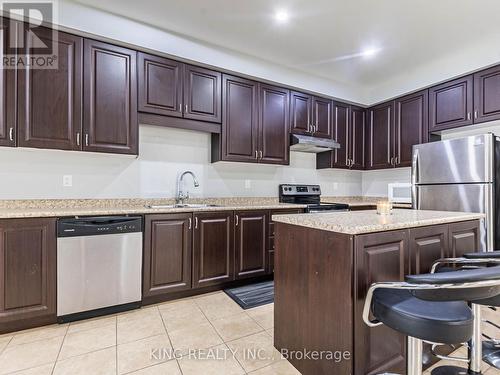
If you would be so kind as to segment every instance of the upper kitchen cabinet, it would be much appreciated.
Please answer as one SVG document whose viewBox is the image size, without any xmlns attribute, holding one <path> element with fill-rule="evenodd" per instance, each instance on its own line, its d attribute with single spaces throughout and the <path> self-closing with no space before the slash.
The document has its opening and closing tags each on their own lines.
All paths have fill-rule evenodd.
<svg viewBox="0 0 500 375">
<path fill-rule="evenodd" d="M 294 134 L 311 135 L 312 131 L 311 123 L 312 117 L 312 96 L 300 92 L 292 91 L 290 95 L 290 131 Z"/>
<path fill-rule="evenodd" d="M 312 114 L 313 114 L 312 118 L 313 136 L 323 138 L 332 138 L 332 100 L 318 97 L 313 97 L 312 106 L 313 109 Z"/>
<path fill-rule="evenodd" d="M 16 147 L 16 99 L 16 81 L 18 72 L 14 69 L 2 69 L 0 73 L 0 146 L 5 146 Z M 4 18 L 0 18 L 2 23 L 1 38 L 2 47 L 0 51 L 3 62 L 9 44 L 8 41 L 13 39 L 16 40 L 19 34 L 19 29 L 22 24 L 16 21 Z"/>
<path fill-rule="evenodd" d="M 329 166 L 324 166 L 327 168 L 349 168 L 350 152 L 349 136 L 350 124 L 350 110 L 349 105 L 339 102 L 335 102 L 333 106 L 333 138 L 339 143 L 340 147 L 336 150 L 318 154 L 319 159 L 330 155 L 332 159 Z"/>
<path fill-rule="evenodd" d="M 42 28 L 36 34 L 25 32 L 24 45 L 27 53 L 33 45 L 39 39 L 48 45 L 53 44 L 55 35 L 58 50 L 57 69 L 23 69 L 18 71 L 18 146 L 69 150 L 81 150 L 82 120 L 82 74 L 83 38 L 46 28 Z"/>
<path fill-rule="evenodd" d="M 362 107 L 351 106 L 349 114 L 350 118 L 349 123 L 349 141 L 348 145 L 349 151 L 349 157 L 350 161 L 349 165 L 351 169 L 361 170 L 365 168 L 365 118 L 366 120 L 365 109 L 361 108 Z"/>
<path fill-rule="evenodd" d="M 259 84 L 259 139 L 258 144 L 259 162 L 270 164 L 276 164 L 289 165 L 289 134 L 288 130 L 289 102 L 289 91 L 282 88 L 263 84 Z"/>
<path fill-rule="evenodd" d="M 406 167 L 411 166 L 412 160 L 412 149 L 413 145 L 424 143 L 428 141 L 428 92 L 425 90 L 395 100 L 394 142 L 394 165 L 398 167 Z"/>
<path fill-rule="evenodd" d="M 221 123 L 221 73 L 212 70 L 190 65 L 185 65 L 184 74 L 184 117 L 190 119 L 217 123 Z"/>
<path fill-rule="evenodd" d="M 474 122 L 478 123 L 500 119 L 500 65 L 492 68 L 479 72 L 474 75 Z"/>
<path fill-rule="evenodd" d="M 85 39 L 84 44 L 84 123 L 83 127 L 84 133 L 83 149 L 87 151 L 119 153 L 126 154 L 138 154 L 137 86 L 136 73 L 136 51 L 93 40 Z"/>
<path fill-rule="evenodd" d="M 473 106 L 473 76 L 469 75 L 431 88 L 429 91 L 429 130 L 430 132 L 443 130 L 462 126 L 471 125 L 473 122 L 472 114 Z"/>
<path fill-rule="evenodd" d="M 138 79 L 139 83 L 138 98 L 138 110 L 142 112 L 178 117 L 182 117 L 183 84 L 183 64 L 176 61 L 142 53 L 138 53 Z"/>
<path fill-rule="evenodd" d="M 222 129 L 221 134 L 212 134 L 212 162 L 221 161 L 231 161 L 272 164 L 289 164 L 288 111 L 289 95 L 288 90 L 281 88 L 233 76 L 223 75 L 223 106 Z"/>
<path fill-rule="evenodd" d="M 366 142 L 366 152 L 367 156 L 366 169 L 375 169 L 390 168 L 394 166 L 393 147 L 392 137 L 394 117 L 394 102 L 388 102 L 376 106 L 369 109 L 368 112 Z"/>
</svg>

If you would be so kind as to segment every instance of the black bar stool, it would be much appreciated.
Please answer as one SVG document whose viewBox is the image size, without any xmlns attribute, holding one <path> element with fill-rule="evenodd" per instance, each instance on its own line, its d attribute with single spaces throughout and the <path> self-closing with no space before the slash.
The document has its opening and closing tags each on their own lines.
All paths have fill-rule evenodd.
<svg viewBox="0 0 500 375">
<path fill-rule="evenodd" d="M 407 375 L 422 375 L 422 347 L 423 341 L 433 344 L 459 344 L 469 341 L 473 333 L 474 317 L 472 311 L 465 301 L 489 298 L 500 294 L 500 266 L 490 268 L 455 271 L 450 272 L 407 276 L 405 282 L 386 282 L 372 284 L 368 291 L 363 313 L 363 319 L 368 326 L 373 327 L 383 324 L 407 336 Z M 370 319 L 371 312 L 375 320 Z"/>
</svg>

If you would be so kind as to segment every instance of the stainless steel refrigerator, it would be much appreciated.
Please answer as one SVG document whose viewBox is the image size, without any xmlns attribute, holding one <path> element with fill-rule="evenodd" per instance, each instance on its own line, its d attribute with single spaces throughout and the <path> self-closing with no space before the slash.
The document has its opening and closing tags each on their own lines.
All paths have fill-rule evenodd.
<svg viewBox="0 0 500 375">
<path fill-rule="evenodd" d="M 412 173 L 412 183 L 413 207 L 418 209 L 450 211 L 478 212 L 485 213 L 486 217 L 481 222 L 480 242 L 482 251 L 493 250 L 499 243 L 496 227 L 498 211 L 496 205 L 496 199 L 498 184 L 496 159 L 500 157 L 500 139 L 491 133 L 482 135 L 446 140 L 413 146 Z"/>
</svg>

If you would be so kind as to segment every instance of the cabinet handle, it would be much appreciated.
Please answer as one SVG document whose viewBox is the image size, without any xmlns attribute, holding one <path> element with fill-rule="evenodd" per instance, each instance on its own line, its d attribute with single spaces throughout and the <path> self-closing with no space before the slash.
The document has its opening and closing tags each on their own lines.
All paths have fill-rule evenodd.
<svg viewBox="0 0 500 375">
<path fill-rule="evenodd" d="M 188 113 L 188 106 L 186 103 L 185 108 L 185 113 Z"/>
<path fill-rule="evenodd" d="M 474 118 L 477 119 L 478 117 L 478 112 L 476 109 L 474 112 Z"/>
<path fill-rule="evenodd" d="M 195 217 L 195 229 L 198 229 L 198 217 Z"/>
<path fill-rule="evenodd" d="M 76 142 L 77 146 L 80 146 L 80 139 L 81 137 L 80 132 L 77 132 L 76 137 Z"/>
<path fill-rule="evenodd" d="M 188 218 L 188 229 L 191 230 L 192 228 L 192 218 Z"/>
<path fill-rule="evenodd" d="M 10 127 L 9 132 L 9 138 L 11 142 L 14 141 L 14 128 L 12 127 Z"/>
<path fill-rule="evenodd" d="M 258 150 L 255 150 L 255 159 L 258 159 Z"/>
<path fill-rule="evenodd" d="M 239 215 L 235 215 L 235 226 L 238 226 L 239 222 Z"/>
<path fill-rule="evenodd" d="M 85 135 L 85 146 L 89 146 L 89 136 L 87 132 Z"/>
<path fill-rule="evenodd" d="M 471 120 L 471 114 L 469 111 L 467 114 L 467 119 L 470 120 Z"/>
<path fill-rule="evenodd" d="M 393 165 L 394 165 L 394 157 L 391 157 L 390 160 L 390 164 Z"/>
<path fill-rule="evenodd" d="M 261 150 L 260 149 L 259 154 L 260 159 L 264 158 L 263 157 L 263 151 Z"/>
<path fill-rule="evenodd" d="M 182 112 L 182 105 L 183 104 L 179 103 L 179 112 Z"/>
</svg>

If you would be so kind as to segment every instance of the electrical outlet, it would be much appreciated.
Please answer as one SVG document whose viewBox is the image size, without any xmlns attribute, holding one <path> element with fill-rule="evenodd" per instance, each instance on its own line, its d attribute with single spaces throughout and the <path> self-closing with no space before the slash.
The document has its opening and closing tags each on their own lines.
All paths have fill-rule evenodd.
<svg viewBox="0 0 500 375">
<path fill-rule="evenodd" d="M 245 181 L 245 189 L 251 189 L 251 180 L 247 179 Z"/>
<path fill-rule="evenodd" d="M 63 186 L 66 187 L 71 187 L 73 186 L 72 177 L 74 176 L 70 175 L 63 175 Z"/>
</svg>

